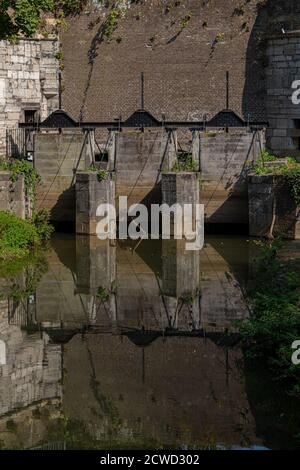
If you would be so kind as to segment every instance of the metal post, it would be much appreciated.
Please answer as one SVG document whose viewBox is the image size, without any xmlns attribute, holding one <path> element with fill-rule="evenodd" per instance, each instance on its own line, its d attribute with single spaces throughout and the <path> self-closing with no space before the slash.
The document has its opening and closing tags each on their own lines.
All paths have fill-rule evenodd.
<svg viewBox="0 0 300 470">
<path fill-rule="evenodd" d="M 229 107 L 229 71 L 227 71 L 226 74 L 226 108 L 228 111 Z"/>
<path fill-rule="evenodd" d="M 144 72 L 142 72 L 141 75 L 141 109 L 144 110 Z"/>
<path fill-rule="evenodd" d="M 60 69 L 58 73 L 59 81 L 59 108 L 61 111 L 62 107 L 62 72 Z"/>
</svg>

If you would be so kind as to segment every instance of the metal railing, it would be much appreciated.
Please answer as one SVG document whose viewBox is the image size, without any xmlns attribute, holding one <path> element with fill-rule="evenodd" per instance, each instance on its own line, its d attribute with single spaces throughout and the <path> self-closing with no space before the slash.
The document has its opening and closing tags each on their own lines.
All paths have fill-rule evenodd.
<svg viewBox="0 0 300 470">
<path fill-rule="evenodd" d="M 34 130 L 28 129 L 21 129 L 17 128 L 15 129 L 8 129 L 6 132 L 6 156 L 9 158 L 13 158 L 17 159 L 21 158 L 25 158 L 29 160 L 33 160 L 34 156 Z"/>
</svg>

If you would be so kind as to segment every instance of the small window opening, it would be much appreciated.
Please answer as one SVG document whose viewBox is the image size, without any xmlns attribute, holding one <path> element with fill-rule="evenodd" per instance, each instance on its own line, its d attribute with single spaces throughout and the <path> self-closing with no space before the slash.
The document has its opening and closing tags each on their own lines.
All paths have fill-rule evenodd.
<svg viewBox="0 0 300 470">
<path fill-rule="evenodd" d="M 24 113 L 25 123 L 28 124 L 33 124 L 37 123 L 38 117 L 38 111 L 36 110 L 25 110 Z"/>
<path fill-rule="evenodd" d="M 295 128 L 300 130 L 300 119 L 294 119 L 294 126 Z"/>
<path fill-rule="evenodd" d="M 106 164 L 109 160 L 109 156 L 108 151 L 103 151 L 95 154 L 95 161 L 96 163 L 100 163 L 105 162 Z"/>
</svg>

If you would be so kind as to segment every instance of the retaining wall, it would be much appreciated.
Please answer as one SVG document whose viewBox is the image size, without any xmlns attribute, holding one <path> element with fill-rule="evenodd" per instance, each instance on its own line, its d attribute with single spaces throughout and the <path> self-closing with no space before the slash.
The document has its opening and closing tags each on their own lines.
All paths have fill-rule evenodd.
<svg viewBox="0 0 300 470">
<path fill-rule="evenodd" d="M 282 236 L 289 239 L 300 239 L 300 206 L 297 207 L 289 186 L 283 175 L 269 175 L 251 175 L 249 178 L 249 228 L 251 236 L 265 237 L 274 236 Z"/>
</svg>

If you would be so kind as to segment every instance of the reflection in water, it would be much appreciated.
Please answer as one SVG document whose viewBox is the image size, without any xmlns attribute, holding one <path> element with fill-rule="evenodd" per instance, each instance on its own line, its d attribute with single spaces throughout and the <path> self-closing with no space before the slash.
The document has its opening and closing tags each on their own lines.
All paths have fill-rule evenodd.
<svg viewBox="0 0 300 470">
<path fill-rule="evenodd" d="M 19 447 L 31 448 L 47 443 L 48 448 L 69 445 L 76 447 L 110 446 L 145 447 L 154 446 L 196 448 L 219 445 L 228 447 L 262 445 L 264 440 L 256 434 L 255 420 L 251 412 L 241 367 L 243 355 L 236 345 L 233 320 L 246 318 L 249 314 L 244 294 L 249 268 L 249 245 L 245 240 L 209 238 L 202 252 L 186 252 L 182 241 L 146 241 L 136 246 L 130 243 L 114 246 L 91 237 L 55 236 L 47 257 L 48 271 L 43 274 L 34 292 L 24 299 L 9 295 L 0 305 L 0 440 L 4 448 Z M 24 283 L 25 273 L 17 278 L 20 284 Z"/>
</svg>

